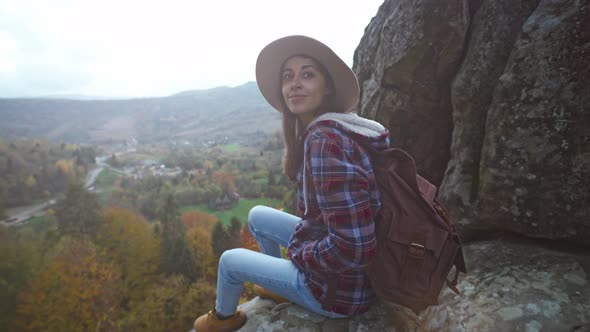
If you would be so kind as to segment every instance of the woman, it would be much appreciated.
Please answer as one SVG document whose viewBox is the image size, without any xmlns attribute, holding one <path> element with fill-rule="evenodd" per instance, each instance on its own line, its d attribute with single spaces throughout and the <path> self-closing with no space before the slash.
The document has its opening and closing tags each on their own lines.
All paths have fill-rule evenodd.
<svg viewBox="0 0 590 332">
<path fill-rule="evenodd" d="M 379 194 L 372 167 L 365 146 L 381 149 L 389 147 L 388 131 L 376 122 L 362 118 L 349 112 L 358 103 L 359 87 L 354 73 L 329 47 L 314 39 L 303 36 L 290 36 L 276 40 L 265 47 L 259 55 L 256 66 L 257 83 L 265 99 L 282 114 L 285 154 L 283 162 L 284 173 L 298 185 L 298 206 L 301 218 L 267 207 L 257 206 L 250 211 L 248 219 L 250 229 L 260 245 L 262 254 L 241 248 L 227 251 L 221 256 L 219 265 L 216 307 L 195 321 L 196 332 L 215 331 L 234 331 L 246 322 L 246 315 L 236 308 L 245 281 L 257 283 L 256 289 L 261 297 L 294 302 L 314 312 L 332 318 L 342 318 L 366 311 L 375 296 L 363 269 L 375 253 L 376 245 L 373 219 L 380 207 Z M 281 258 L 280 245 L 286 247 L 289 260 Z"/>
</svg>

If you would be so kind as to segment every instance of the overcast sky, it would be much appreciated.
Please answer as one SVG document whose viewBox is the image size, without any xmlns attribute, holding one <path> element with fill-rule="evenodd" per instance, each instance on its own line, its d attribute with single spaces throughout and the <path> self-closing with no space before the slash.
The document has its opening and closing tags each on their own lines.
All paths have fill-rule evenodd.
<svg viewBox="0 0 590 332">
<path fill-rule="evenodd" d="M 0 97 L 44 96 L 51 95 L 128 96 L 163 96 L 187 90 L 212 88 L 218 86 L 235 86 L 255 80 L 254 67 L 258 52 L 272 40 L 288 35 L 303 34 L 324 41 L 352 67 L 353 54 L 368 24 L 384 0 L 302 0 L 294 1 L 272 0 L 169 0 L 163 1 L 87 0 L 0 0 Z"/>
</svg>

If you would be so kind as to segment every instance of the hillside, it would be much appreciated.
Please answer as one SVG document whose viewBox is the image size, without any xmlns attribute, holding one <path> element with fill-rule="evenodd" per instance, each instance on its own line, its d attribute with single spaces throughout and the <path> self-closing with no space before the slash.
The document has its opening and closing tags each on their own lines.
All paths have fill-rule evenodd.
<svg viewBox="0 0 590 332">
<path fill-rule="evenodd" d="M 206 90 L 185 91 L 168 97 L 107 100 L 87 100 L 46 98 L 0 99 L 0 137 L 7 139 L 25 136 L 43 138 L 56 142 L 70 142 L 94 144 L 121 142 L 134 138 L 143 143 L 158 142 L 168 139 L 183 139 L 196 142 L 226 138 L 236 141 L 244 140 L 261 132 L 271 132 L 280 128 L 280 115 L 271 109 L 260 94 L 254 81 L 234 88 L 222 87 Z"/>
</svg>

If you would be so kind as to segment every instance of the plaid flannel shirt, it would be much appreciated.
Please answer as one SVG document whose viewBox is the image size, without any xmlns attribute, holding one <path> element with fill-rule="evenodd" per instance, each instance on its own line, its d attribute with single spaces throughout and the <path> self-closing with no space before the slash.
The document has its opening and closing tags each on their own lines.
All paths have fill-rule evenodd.
<svg viewBox="0 0 590 332">
<path fill-rule="evenodd" d="M 388 131 L 384 129 L 377 137 L 367 137 L 349 130 L 335 121 L 320 121 L 309 126 L 305 141 L 305 164 L 298 176 L 298 207 L 301 212 L 305 210 L 305 199 L 307 203 L 307 213 L 303 215 L 290 241 L 287 253 L 292 262 L 306 275 L 306 285 L 318 300 L 325 305 L 328 281 L 332 278 L 336 285 L 335 301 L 332 307 L 324 309 L 346 315 L 352 315 L 366 311 L 375 296 L 364 269 L 368 262 L 376 253 L 376 243 L 374 218 L 380 207 L 379 193 L 369 156 L 360 143 L 369 144 L 378 149 L 389 147 Z M 307 176 L 305 188 L 303 178 Z"/>
</svg>

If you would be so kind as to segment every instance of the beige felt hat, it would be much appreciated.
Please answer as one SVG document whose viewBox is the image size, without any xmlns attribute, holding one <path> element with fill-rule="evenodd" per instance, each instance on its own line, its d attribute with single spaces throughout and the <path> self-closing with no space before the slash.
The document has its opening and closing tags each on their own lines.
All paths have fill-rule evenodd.
<svg viewBox="0 0 590 332">
<path fill-rule="evenodd" d="M 326 45 L 310 37 L 299 35 L 292 35 L 275 40 L 262 49 L 256 63 L 256 80 L 261 93 L 272 106 L 279 111 L 283 111 L 282 92 L 280 74 L 281 68 L 285 61 L 294 55 L 305 55 L 314 58 L 327 69 L 334 83 L 334 106 L 338 112 L 346 112 L 355 107 L 359 99 L 359 85 L 356 76 L 343 60 L 339 57 Z"/>
</svg>

